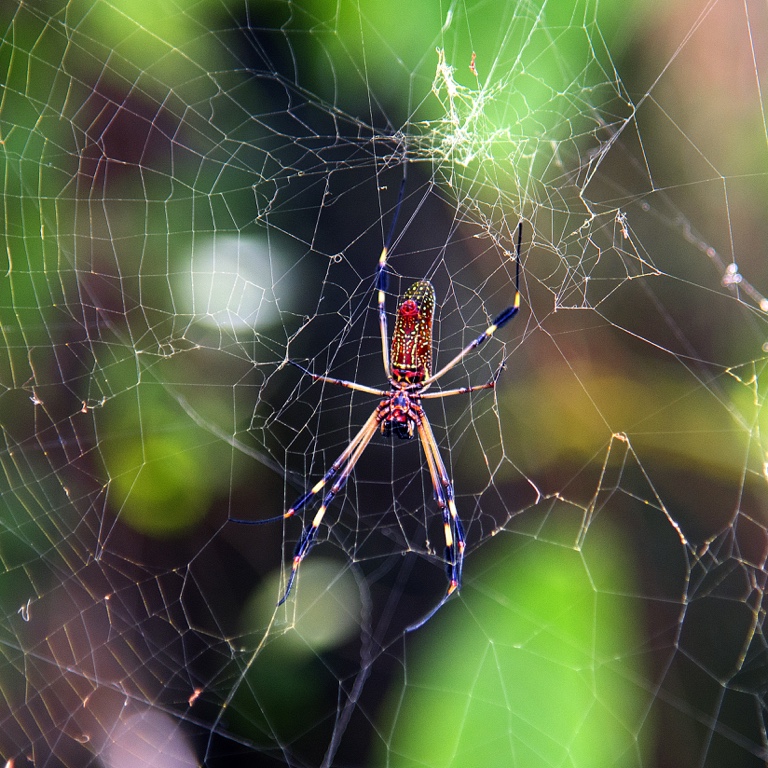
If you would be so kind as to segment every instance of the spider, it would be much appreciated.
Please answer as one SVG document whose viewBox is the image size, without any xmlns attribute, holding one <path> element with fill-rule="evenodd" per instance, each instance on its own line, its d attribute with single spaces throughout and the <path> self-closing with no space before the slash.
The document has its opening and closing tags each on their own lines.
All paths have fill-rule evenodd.
<svg viewBox="0 0 768 768">
<path fill-rule="evenodd" d="M 445 558 L 448 586 L 445 595 L 433 610 L 409 630 L 420 628 L 461 586 L 464 552 L 466 544 L 464 529 L 457 511 L 453 487 L 421 401 L 463 394 L 494 387 L 504 366 L 503 362 L 490 380 L 483 384 L 432 392 L 425 391 L 513 318 L 521 308 L 519 287 L 522 222 L 517 227 L 515 292 L 513 304 L 501 312 L 485 330 L 436 373 L 432 373 L 432 329 L 436 299 L 434 287 L 426 280 L 416 281 L 405 293 L 398 307 L 390 348 L 385 305 L 388 277 L 387 261 L 389 248 L 403 195 L 403 183 L 390 231 L 379 258 L 375 285 L 382 349 L 383 365 L 389 388 L 384 390 L 349 381 L 312 373 L 296 362 L 290 362 L 312 379 L 366 393 L 382 398 L 366 422 L 320 480 L 297 500 L 284 514 L 263 520 L 231 519 L 238 524 L 262 524 L 290 518 L 315 499 L 327 484 L 333 481 L 312 520 L 304 529 L 295 549 L 287 585 L 278 606 L 283 604 L 290 594 L 300 565 L 315 543 L 318 529 L 330 504 L 345 485 L 353 469 L 378 429 L 385 435 L 411 440 L 417 433 L 422 445 L 437 504 L 442 514 L 445 542 Z"/>
</svg>

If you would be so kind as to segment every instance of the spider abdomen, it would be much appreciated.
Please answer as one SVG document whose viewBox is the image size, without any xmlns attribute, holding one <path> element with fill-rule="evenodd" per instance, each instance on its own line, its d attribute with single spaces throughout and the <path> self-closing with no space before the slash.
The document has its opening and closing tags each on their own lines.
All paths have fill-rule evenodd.
<svg viewBox="0 0 768 768">
<path fill-rule="evenodd" d="M 392 379 L 397 383 L 419 384 L 431 375 L 432 359 L 432 332 L 435 302 L 435 290 L 429 281 L 418 281 L 407 290 L 398 308 L 392 338 L 390 358 Z"/>
</svg>

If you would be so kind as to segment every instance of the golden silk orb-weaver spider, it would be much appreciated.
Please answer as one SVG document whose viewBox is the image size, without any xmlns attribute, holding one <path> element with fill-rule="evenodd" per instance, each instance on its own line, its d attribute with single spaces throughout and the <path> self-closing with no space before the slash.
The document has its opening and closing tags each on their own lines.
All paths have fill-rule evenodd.
<svg viewBox="0 0 768 768">
<path fill-rule="evenodd" d="M 519 288 L 522 222 L 517 227 L 515 291 L 512 305 L 502 311 L 486 329 L 437 372 L 432 374 L 432 329 L 436 302 L 434 286 L 427 280 L 417 281 L 405 292 L 398 307 L 390 347 L 385 304 L 388 281 L 388 252 L 404 191 L 404 178 L 391 228 L 378 262 L 375 291 L 377 299 L 384 371 L 389 383 L 387 391 L 354 382 L 312 373 L 297 363 L 290 361 L 312 379 L 370 394 L 382 398 L 368 419 L 321 479 L 282 515 L 262 520 L 230 519 L 233 523 L 262 524 L 290 518 L 315 499 L 324 487 L 331 484 L 311 522 L 305 527 L 294 552 L 291 570 L 284 593 L 277 606 L 282 605 L 289 596 L 300 565 L 314 545 L 318 529 L 330 504 L 345 485 L 354 467 L 376 432 L 408 440 L 417 434 L 422 444 L 437 504 L 442 514 L 445 542 L 445 558 L 448 586 L 445 595 L 435 608 L 409 630 L 422 626 L 461 586 L 464 552 L 466 543 L 464 530 L 457 511 L 454 490 L 427 416 L 421 405 L 421 400 L 442 398 L 494 387 L 503 368 L 503 363 L 487 383 L 433 392 L 425 391 L 513 318 L 521 308 Z"/>
</svg>

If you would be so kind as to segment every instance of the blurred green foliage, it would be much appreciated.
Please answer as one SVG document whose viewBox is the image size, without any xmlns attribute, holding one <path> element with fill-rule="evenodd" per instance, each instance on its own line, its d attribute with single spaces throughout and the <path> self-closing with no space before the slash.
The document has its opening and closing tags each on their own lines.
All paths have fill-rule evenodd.
<svg viewBox="0 0 768 768">
<path fill-rule="evenodd" d="M 462 595 L 464 603 L 448 606 L 415 636 L 408 651 L 404 680 L 390 692 L 386 716 L 392 723 L 374 763 L 396 766 L 549 766 L 561 764 L 585 768 L 644 763 L 643 752 L 652 742 L 652 729 L 642 720 L 649 696 L 640 683 L 648 675 L 635 651 L 640 639 L 640 602 L 627 597 L 636 589 L 631 557 L 605 524 L 590 531 L 590 551 L 569 550 L 537 540 L 515 548 L 504 533 L 472 561 L 472 578 Z"/>
<path fill-rule="evenodd" d="M 373 754 L 374 763 L 395 766 L 497 765 L 590 766 L 649 763 L 656 722 L 649 715 L 641 595 L 662 596 L 677 609 L 686 598 L 677 583 L 645 593 L 654 558 L 637 567 L 616 522 L 598 528 L 587 523 L 607 474 L 634 504 L 635 519 L 674 520 L 709 544 L 743 509 L 765 529 L 762 323 L 740 313 L 696 241 L 662 205 L 630 234 L 617 219 L 625 202 L 637 215 L 656 187 L 654 173 L 668 173 L 680 198 L 690 179 L 676 175 L 686 138 L 724 131 L 716 110 L 675 116 L 666 135 L 656 124 L 642 126 L 643 143 L 623 169 L 605 168 L 605 188 L 585 190 L 570 175 L 593 170 L 590 152 L 629 116 L 633 103 L 614 64 L 632 54 L 633 34 L 659 4 L 616 0 L 441 4 L 410 2 L 202 2 L 193 6 L 140 0 L 120 4 L 74 0 L 50 16 L 29 4 L 16 4 L 0 59 L 5 75 L 0 122 L 4 217 L 0 296 L 2 420 L 6 438 L 0 589 L 4 617 L 15 612 L 16 596 L 47 590 L 32 561 L 60 565 L 54 552 L 80 523 L 65 499 L 90 500 L 96 495 L 79 473 L 107 494 L 102 514 L 152 540 L 177 541 L 195 533 L 215 508 L 244 496 L 279 516 L 284 498 L 268 492 L 261 466 L 219 434 L 244 438 L 254 424 L 267 424 L 264 453 L 318 469 L 292 440 L 315 426 L 315 404 L 307 400 L 303 426 L 270 419 L 291 391 L 280 381 L 265 395 L 258 365 L 266 358 L 274 371 L 283 363 L 293 330 L 313 310 L 319 283 L 342 294 L 349 289 L 329 271 L 304 279 L 296 311 L 281 302 L 282 322 L 244 338 L 210 323 L 202 331 L 174 294 L 173 278 L 195 278 L 194 245 L 202 234 L 215 257 L 215 233 L 236 239 L 256 229 L 290 234 L 300 246 L 293 267 L 332 268 L 314 238 L 326 222 L 290 183 L 305 178 L 333 179 L 368 231 L 382 211 L 356 206 L 356 186 L 340 186 L 338 170 L 353 170 L 357 157 L 332 164 L 321 145 L 405 129 L 410 158 L 428 165 L 427 177 L 488 215 L 500 232 L 530 215 L 534 248 L 524 256 L 526 334 L 510 362 L 489 419 L 470 430 L 477 443 L 450 463 L 472 537 L 464 590 L 417 633 L 405 636 L 404 678 L 393 683 L 372 730 L 384 735 Z M 233 699 L 239 729 L 254 726 L 287 745 L 337 710 L 335 685 L 344 677 L 325 657 L 350 640 L 308 630 L 359 616 L 357 601 L 323 607 L 337 586 L 306 565 L 293 630 L 277 631 L 271 593 L 204 596 L 205 611 L 224 605 L 234 614 L 213 623 L 222 642 L 238 622 L 256 656 Z M 702 226 L 723 229 L 722 212 L 764 219 L 765 173 L 735 182 L 744 202 L 702 208 Z M 522 546 L 511 533 L 524 509 L 577 535 L 547 538 L 535 525 Z M 582 276 L 589 321 L 562 322 L 572 275 Z M 304 337 L 308 349 L 325 350 L 337 342 L 318 321 Z M 268 559 L 241 530 L 226 535 L 258 565 Z M 550 514 L 537 494 L 544 490 L 576 499 Z M 465 282 L 488 286 L 482 259 L 472 256 Z M 765 148 L 740 142 L 730 155 L 750 164 Z M 359 285 L 374 265 L 342 255 Z M 655 528 L 636 545 L 663 561 L 669 549 L 654 549 Z M 641 94 L 678 51 L 650 65 Z M 322 411 L 347 422 L 351 410 L 336 401 Z M 615 499 L 601 508 L 602 519 L 624 519 Z M 692 180 L 722 184 L 723 174 L 709 169 Z M 356 243 L 353 215 L 338 242 Z M 474 509 L 465 489 L 482 477 Z M 249 639 L 260 631 L 275 639 L 263 647 Z M 631 444 L 635 453 L 610 450 L 613 440 Z M 667 526 L 675 547 L 683 552 L 681 533 Z M 591 235 L 573 234 L 590 214 Z M 745 254 L 761 254 L 759 232 Z M 337 321 L 348 307 L 325 308 Z M 733 125 L 755 125 L 758 111 Z M 605 205 L 587 209 L 588 192 Z M 670 162 L 650 167 L 662 151 Z M 237 565 L 224 556 L 222 573 Z M 17 461 L 21 448 L 35 460 Z"/>
</svg>

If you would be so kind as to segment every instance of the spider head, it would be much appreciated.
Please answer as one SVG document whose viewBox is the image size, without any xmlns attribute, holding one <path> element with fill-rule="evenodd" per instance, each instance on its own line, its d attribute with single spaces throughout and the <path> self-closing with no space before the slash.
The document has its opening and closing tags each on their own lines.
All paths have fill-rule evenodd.
<svg viewBox="0 0 768 768">
<path fill-rule="evenodd" d="M 386 437 L 395 437 L 405 440 L 412 439 L 414 435 L 414 423 L 411 419 L 404 422 L 398 421 L 384 421 L 382 424 L 382 434 Z"/>
<path fill-rule="evenodd" d="M 390 408 L 389 413 L 386 418 L 382 423 L 381 429 L 382 433 L 385 437 L 396 436 L 400 439 L 409 439 L 413 438 L 415 427 L 415 422 L 412 417 L 411 412 L 411 400 L 409 396 L 406 392 L 399 390 L 391 396 L 389 403 Z"/>
</svg>

